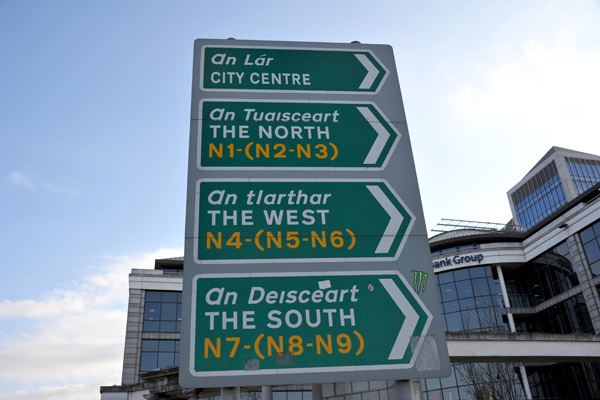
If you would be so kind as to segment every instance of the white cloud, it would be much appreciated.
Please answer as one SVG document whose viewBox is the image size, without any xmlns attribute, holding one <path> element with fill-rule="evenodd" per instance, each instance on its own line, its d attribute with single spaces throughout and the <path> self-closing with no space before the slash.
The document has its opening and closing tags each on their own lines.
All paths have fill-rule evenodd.
<svg viewBox="0 0 600 400">
<path fill-rule="evenodd" d="M 66 186 L 58 185 L 48 181 L 41 184 L 37 182 L 33 175 L 16 171 L 12 173 L 7 177 L 7 181 L 13 185 L 23 187 L 32 190 L 38 189 L 40 187 L 51 193 L 57 194 L 61 194 L 65 195 L 69 197 L 74 197 L 79 194 L 79 190 L 76 188 Z"/>
<path fill-rule="evenodd" d="M 18 333 L 0 335 L 0 387 L 2 381 L 36 388 L 6 393 L 0 388 L 0 400 L 26 398 L 62 399 L 89 398 L 89 381 L 94 381 L 93 393 L 98 395 L 99 385 L 118 384 L 122 366 L 128 292 L 128 274 L 132 268 L 152 268 L 155 259 L 179 256 L 184 252 L 180 249 L 161 249 L 155 252 L 136 256 L 106 257 L 102 266 L 95 268 L 100 271 L 70 284 L 72 289 L 51 291 L 39 299 L 14 300 L 3 300 L 0 304 L 0 320 L 9 318 L 13 322 L 26 322 Z"/>
<path fill-rule="evenodd" d="M 500 58 L 497 54 L 487 69 L 483 68 L 480 76 L 473 76 L 449 96 L 449 101 L 463 124 L 472 128 L 468 134 L 475 136 L 487 135 L 500 145 L 491 147 L 510 149 L 518 151 L 529 152 L 533 146 L 544 153 L 552 144 L 591 152 L 600 150 L 600 125 L 598 121 L 600 82 L 600 46 L 596 41 L 588 42 L 589 35 L 597 36 L 596 22 L 591 23 L 584 18 L 577 24 L 567 26 L 558 26 L 549 34 L 541 29 L 544 34 L 532 33 L 520 42 L 514 40 L 518 45 L 505 51 Z M 558 10 L 549 7 L 544 15 L 557 14 Z"/>
<path fill-rule="evenodd" d="M 69 187 L 58 186 L 52 183 L 47 182 L 49 183 L 44 183 L 42 186 L 47 190 L 53 193 L 59 193 L 64 194 L 70 197 L 74 197 L 78 195 L 79 193 L 78 189 Z"/>
<path fill-rule="evenodd" d="M 36 188 L 31 176 L 29 174 L 25 174 L 17 171 L 10 174 L 7 179 L 8 182 L 14 185 L 24 187 L 32 190 Z"/>
<path fill-rule="evenodd" d="M 8 394 L 0 394 L 0 400 L 29 400 L 33 398 L 35 399 L 52 400 L 75 400 L 99 398 L 99 386 L 106 384 L 100 381 L 94 381 L 80 384 L 69 384 L 57 386 L 49 386 L 41 387 L 31 391 L 23 390 Z"/>
</svg>

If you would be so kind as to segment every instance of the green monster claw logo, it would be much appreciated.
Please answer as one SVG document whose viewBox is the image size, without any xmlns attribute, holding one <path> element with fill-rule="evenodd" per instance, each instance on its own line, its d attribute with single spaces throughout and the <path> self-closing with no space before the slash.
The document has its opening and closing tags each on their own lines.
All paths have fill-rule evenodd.
<svg viewBox="0 0 600 400">
<path fill-rule="evenodd" d="M 414 276 L 414 278 L 413 287 L 416 292 L 416 293 L 425 292 L 427 285 L 428 274 L 420 271 L 413 270 Z"/>
</svg>

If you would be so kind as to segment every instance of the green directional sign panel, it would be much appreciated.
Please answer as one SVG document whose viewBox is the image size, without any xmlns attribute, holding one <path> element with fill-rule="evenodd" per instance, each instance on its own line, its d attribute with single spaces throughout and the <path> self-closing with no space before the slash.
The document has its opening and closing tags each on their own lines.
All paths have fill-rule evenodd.
<svg viewBox="0 0 600 400">
<path fill-rule="evenodd" d="M 374 104 L 366 102 L 326 102 L 259 100 L 248 101 L 238 100 L 210 100 L 201 101 L 199 131 L 198 168 L 238 168 L 321 169 L 380 169 L 384 167 L 401 135 Z"/>
<path fill-rule="evenodd" d="M 397 195 L 383 180 L 277 180 L 261 179 L 231 180 L 205 179 L 197 182 L 196 259 L 197 263 L 250 263 L 275 261 L 290 262 L 317 260 L 326 262 L 359 260 L 383 261 L 396 259 L 415 219 Z"/>
<path fill-rule="evenodd" d="M 318 48 L 297 48 L 255 47 L 231 45 L 225 46 L 204 45 L 202 49 L 200 87 L 206 91 L 319 92 L 376 93 L 390 73 L 371 51 L 362 49 Z"/>
<path fill-rule="evenodd" d="M 254 384 L 268 384 L 271 374 L 312 373 L 370 370 L 377 368 L 411 368 L 414 364 L 431 322 L 431 314 L 403 277 L 396 271 L 348 272 L 245 274 L 199 274 L 194 277 L 192 326 L 195 331 L 190 371 L 193 376 L 206 378 L 205 386 L 237 385 L 242 377 L 252 377 Z M 230 377 L 222 379 L 224 373 Z"/>
</svg>

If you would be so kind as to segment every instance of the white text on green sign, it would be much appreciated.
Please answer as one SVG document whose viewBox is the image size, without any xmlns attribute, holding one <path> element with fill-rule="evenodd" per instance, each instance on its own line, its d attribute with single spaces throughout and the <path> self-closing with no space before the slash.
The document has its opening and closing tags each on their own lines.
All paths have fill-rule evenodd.
<svg viewBox="0 0 600 400">
<path fill-rule="evenodd" d="M 339 180 L 317 179 L 308 180 L 230 179 L 202 179 L 197 182 L 196 201 L 195 257 L 197 263 L 251 263 L 273 261 L 289 262 L 306 261 L 342 262 L 355 261 L 388 261 L 397 259 L 415 218 L 391 187 L 384 180 Z"/>
<path fill-rule="evenodd" d="M 373 272 L 325 272 L 315 273 L 235 274 L 226 276 L 200 274 L 194 279 L 193 344 L 190 369 L 195 376 L 210 376 L 225 371 L 251 375 L 277 369 L 285 373 L 304 372 L 325 372 L 335 370 L 370 368 L 374 366 L 386 368 L 411 368 L 431 321 L 431 315 L 407 282 L 399 273 L 391 271 Z"/>
<path fill-rule="evenodd" d="M 206 100 L 201 102 L 199 130 L 198 168 L 265 168 L 298 169 L 302 168 L 323 169 L 341 168 L 348 169 L 380 169 L 384 167 L 401 135 L 373 103 L 322 102 L 259 100 Z"/>
<path fill-rule="evenodd" d="M 200 80 L 201 89 L 207 91 L 313 92 L 336 92 L 373 94 L 378 91 L 390 73 L 371 51 L 359 49 L 319 49 L 233 46 L 207 46 L 202 47 L 201 75 Z"/>
</svg>

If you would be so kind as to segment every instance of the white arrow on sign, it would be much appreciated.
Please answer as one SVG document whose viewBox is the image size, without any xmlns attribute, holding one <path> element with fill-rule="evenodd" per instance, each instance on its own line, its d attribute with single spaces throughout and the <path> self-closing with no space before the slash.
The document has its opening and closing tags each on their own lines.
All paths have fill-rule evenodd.
<svg viewBox="0 0 600 400">
<path fill-rule="evenodd" d="M 363 116 L 371 125 L 376 132 L 377 133 L 377 137 L 374 143 L 366 157 L 363 164 L 375 164 L 377 161 L 383 150 L 385 145 L 390 137 L 389 133 L 377 119 L 373 113 L 366 107 L 357 107 L 358 110 Z"/>
<path fill-rule="evenodd" d="M 392 279 L 380 279 L 381 283 L 400 310 L 405 315 L 405 319 L 399 332 L 388 358 L 389 360 L 396 359 L 402 359 L 407 351 L 417 324 L 419 321 L 419 316 L 413 307 Z M 430 313 L 425 306 L 421 304 L 429 320 L 431 319 Z M 421 336 L 425 336 L 428 329 L 428 324 L 426 324 Z"/>
<path fill-rule="evenodd" d="M 369 89 L 379 74 L 379 70 L 377 68 L 368 58 L 365 54 L 354 54 L 359 61 L 367 70 L 367 74 L 364 78 L 359 87 L 359 89 Z"/>
<path fill-rule="evenodd" d="M 397 234 L 401 226 L 401 224 L 404 218 L 398 210 L 383 192 L 379 186 L 367 185 L 367 188 L 391 218 L 374 253 L 388 253 Z"/>
</svg>

